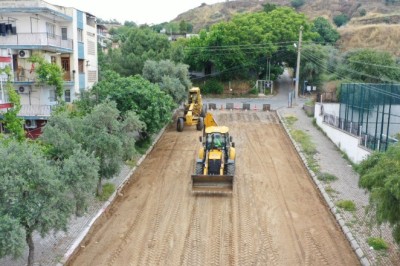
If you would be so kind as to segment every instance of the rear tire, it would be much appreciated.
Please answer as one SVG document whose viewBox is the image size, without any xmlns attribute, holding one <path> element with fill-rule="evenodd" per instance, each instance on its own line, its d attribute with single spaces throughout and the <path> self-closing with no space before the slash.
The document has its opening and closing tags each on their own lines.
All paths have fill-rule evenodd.
<svg viewBox="0 0 400 266">
<path fill-rule="evenodd" d="M 199 118 L 198 122 L 196 126 L 198 131 L 201 131 L 203 129 L 204 125 L 204 119 L 203 117 L 199 117 Z"/>
<path fill-rule="evenodd" d="M 227 167 L 227 175 L 232 176 L 236 175 L 235 174 L 235 164 L 228 164 Z"/>
<path fill-rule="evenodd" d="M 203 164 L 201 163 L 196 163 L 196 167 L 195 172 L 196 175 L 202 175 L 203 173 Z"/>
<path fill-rule="evenodd" d="M 184 125 L 184 121 L 182 117 L 179 117 L 177 121 L 177 130 L 178 132 L 182 132 L 183 130 Z"/>
</svg>

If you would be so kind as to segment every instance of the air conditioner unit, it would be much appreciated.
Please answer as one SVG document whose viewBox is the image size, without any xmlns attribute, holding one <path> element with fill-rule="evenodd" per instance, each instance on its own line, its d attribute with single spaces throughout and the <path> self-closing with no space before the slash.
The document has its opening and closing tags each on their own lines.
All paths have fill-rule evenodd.
<svg viewBox="0 0 400 266">
<path fill-rule="evenodd" d="M 37 127 L 36 120 L 33 120 L 29 119 L 25 121 L 25 128 L 30 129 L 38 128 Z"/>
<path fill-rule="evenodd" d="M 30 86 L 19 86 L 17 92 L 20 94 L 29 93 L 30 89 Z"/>
<path fill-rule="evenodd" d="M 29 50 L 19 50 L 18 53 L 18 57 L 21 58 L 29 58 L 31 54 L 31 51 Z"/>
</svg>

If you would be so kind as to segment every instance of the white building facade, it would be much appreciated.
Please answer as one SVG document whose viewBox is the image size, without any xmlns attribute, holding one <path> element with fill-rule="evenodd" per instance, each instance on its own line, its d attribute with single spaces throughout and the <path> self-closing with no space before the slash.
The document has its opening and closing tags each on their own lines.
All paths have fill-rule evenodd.
<svg viewBox="0 0 400 266">
<path fill-rule="evenodd" d="M 72 102 L 79 97 L 81 91 L 91 88 L 98 80 L 97 40 L 96 17 L 90 14 L 70 7 L 56 6 L 41 0 L 1 0 L 0 5 L 0 68 L 11 67 L 13 75 L 11 80 L 16 90 L 21 96 L 22 109 L 19 115 L 26 120 L 30 120 L 45 121 L 50 115 L 52 106 L 56 105 L 55 88 L 47 85 L 38 83 L 35 71 L 35 66 L 28 59 L 35 54 L 43 56 L 46 61 L 59 65 L 64 70 L 64 88 L 63 97 L 65 102 Z M 8 101 L 6 96 L 0 99 L 0 103 Z"/>
</svg>

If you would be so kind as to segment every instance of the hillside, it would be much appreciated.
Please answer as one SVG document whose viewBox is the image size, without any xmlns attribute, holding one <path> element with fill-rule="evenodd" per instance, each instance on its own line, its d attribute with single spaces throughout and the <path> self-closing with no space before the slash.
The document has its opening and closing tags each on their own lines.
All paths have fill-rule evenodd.
<svg viewBox="0 0 400 266">
<path fill-rule="evenodd" d="M 335 16 L 341 14 L 345 14 L 351 19 L 348 24 L 339 28 L 338 30 L 342 37 L 339 43 L 340 47 L 344 50 L 361 47 L 367 47 L 388 50 L 399 56 L 400 52 L 398 48 L 398 43 L 400 43 L 400 3 L 394 4 L 386 5 L 384 0 L 306 0 L 305 4 L 297 10 L 306 14 L 311 20 L 320 16 L 324 17 L 332 21 Z M 194 33 L 213 24 L 223 21 L 227 21 L 236 14 L 262 11 L 264 3 L 272 3 L 280 6 L 284 5 L 291 6 L 291 0 L 281 0 L 259 1 L 249 0 L 251 1 L 232 1 L 208 5 L 204 4 L 179 15 L 172 21 L 176 22 L 184 20 L 192 24 Z M 366 13 L 365 17 L 360 15 L 364 9 Z"/>
</svg>

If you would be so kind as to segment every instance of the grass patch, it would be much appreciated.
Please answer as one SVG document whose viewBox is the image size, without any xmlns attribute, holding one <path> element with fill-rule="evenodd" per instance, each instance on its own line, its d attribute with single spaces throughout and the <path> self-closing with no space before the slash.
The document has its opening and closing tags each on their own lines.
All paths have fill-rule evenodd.
<svg viewBox="0 0 400 266">
<path fill-rule="evenodd" d="M 285 117 L 284 118 L 285 121 L 289 127 L 293 126 L 293 125 L 298 119 L 297 117 L 292 115 L 289 115 Z"/>
<path fill-rule="evenodd" d="M 321 173 L 317 176 L 318 180 L 328 183 L 335 181 L 338 179 L 336 176 L 328 173 Z"/>
<path fill-rule="evenodd" d="M 384 239 L 380 238 L 369 237 L 367 241 L 369 245 L 370 246 L 375 250 L 387 250 L 389 246 Z"/>
<path fill-rule="evenodd" d="M 329 196 L 333 196 L 338 193 L 337 191 L 330 186 L 328 186 L 324 188 L 326 192 Z"/>
<path fill-rule="evenodd" d="M 108 200 L 113 193 L 114 193 L 115 189 L 115 185 L 111 183 L 107 183 L 103 185 L 103 193 L 97 197 L 100 201 L 104 201 Z"/>
<path fill-rule="evenodd" d="M 315 144 L 312 142 L 310 136 L 308 135 L 304 132 L 300 130 L 294 130 L 290 132 L 295 141 L 300 144 L 303 150 L 303 152 L 307 155 L 313 155 L 317 152 Z"/>
<path fill-rule="evenodd" d="M 337 202 L 336 205 L 337 206 L 340 208 L 341 208 L 347 211 L 355 211 L 356 209 L 355 203 L 353 201 L 349 200 L 341 200 Z"/>
</svg>

